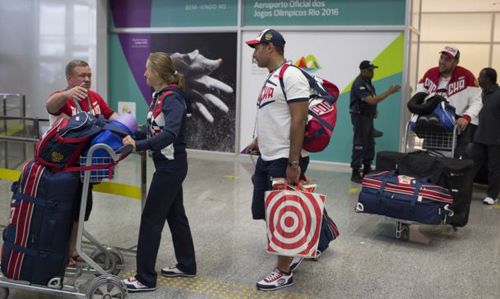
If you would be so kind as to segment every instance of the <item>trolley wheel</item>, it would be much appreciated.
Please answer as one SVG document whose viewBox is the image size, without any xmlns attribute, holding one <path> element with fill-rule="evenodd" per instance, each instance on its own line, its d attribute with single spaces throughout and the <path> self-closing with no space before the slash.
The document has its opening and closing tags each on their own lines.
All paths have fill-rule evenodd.
<svg viewBox="0 0 500 299">
<path fill-rule="evenodd" d="M 410 228 L 409 224 L 398 221 L 396 223 L 396 235 L 395 233 L 396 238 L 401 240 L 405 241 L 409 240 L 409 236 Z"/>
<path fill-rule="evenodd" d="M 108 253 L 113 257 L 109 258 L 107 254 L 103 252 L 98 249 L 94 250 L 90 256 L 92 260 L 101 265 L 104 270 L 108 273 L 114 275 L 118 275 L 121 270 L 119 266 L 124 266 L 124 259 L 122 254 L 116 249 L 111 247 L 107 249 Z"/>
<path fill-rule="evenodd" d="M 0 299 L 7 299 L 9 297 L 9 293 L 10 293 L 8 288 L 2 287 L 0 287 Z"/>
<path fill-rule="evenodd" d="M 402 231 L 401 240 L 405 241 L 409 240 L 409 227 L 407 228 Z"/>
<path fill-rule="evenodd" d="M 87 293 L 87 298 L 90 299 L 106 298 L 109 299 L 124 299 L 128 297 L 128 291 L 126 286 L 121 279 L 116 276 L 101 276 L 94 279 L 90 284 Z"/>
</svg>

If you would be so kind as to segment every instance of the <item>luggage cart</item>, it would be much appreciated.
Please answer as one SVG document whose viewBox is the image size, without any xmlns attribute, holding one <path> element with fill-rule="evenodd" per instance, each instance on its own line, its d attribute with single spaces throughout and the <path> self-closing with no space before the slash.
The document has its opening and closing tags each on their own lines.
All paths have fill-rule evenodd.
<svg viewBox="0 0 500 299">
<path fill-rule="evenodd" d="M 84 215 L 88 198 L 89 184 L 99 182 L 103 179 L 111 179 L 113 172 L 112 167 L 132 152 L 133 146 L 129 144 L 124 146 L 115 152 L 111 147 L 105 144 L 96 144 L 90 148 L 86 157 L 82 157 L 81 161 L 85 161 L 85 170 L 81 172 L 83 187 L 78 226 L 76 249 L 78 253 L 85 262 L 77 264 L 76 268 L 67 268 L 63 277 L 55 277 L 50 280 L 47 285 L 36 285 L 26 281 L 8 279 L 0 273 L 0 299 L 7 299 L 9 295 L 9 289 L 19 289 L 36 292 L 57 295 L 65 295 L 69 297 L 95 299 L 99 298 L 124 299 L 128 297 L 127 288 L 120 277 L 116 276 L 124 267 L 122 255 L 118 250 L 101 245 L 92 235 L 84 230 Z M 91 242 L 97 249 L 89 256 L 82 249 L 83 236 Z M 96 150 L 105 151 L 109 157 L 103 158 L 95 158 L 94 154 Z M 63 278 L 74 278 L 74 284 L 70 285 L 63 284 Z M 92 274 L 93 280 L 82 278 L 82 274 Z M 81 287 L 87 285 L 86 290 Z"/>
<path fill-rule="evenodd" d="M 410 122 L 408 122 L 405 129 L 404 148 L 404 153 L 422 150 L 425 151 L 430 151 L 442 156 L 453 158 L 457 144 L 458 128 L 456 125 L 452 132 L 433 132 L 419 131 L 417 133 L 410 129 Z M 409 240 L 410 230 L 410 225 L 415 224 L 421 224 L 417 222 L 387 217 L 385 218 L 391 221 L 395 221 L 395 238 L 406 241 Z M 453 216 L 453 211 L 450 210 L 448 215 Z M 457 227 L 453 227 L 455 231 Z"/>
<path fill-rule="evenodd" d="M 410 122 L 408 122 L 405 129 L 404 148 L 404 153 L 407 153 L 419 150 L 426 150 L 436 152 L 441 154 L 447 157 L 453 158 L 457 144 L 458 128 L 459 127 L 455 126 L 452 132 L 430 132 L 420 131 L 416 133 L 410 129 Z"/>
</svg>

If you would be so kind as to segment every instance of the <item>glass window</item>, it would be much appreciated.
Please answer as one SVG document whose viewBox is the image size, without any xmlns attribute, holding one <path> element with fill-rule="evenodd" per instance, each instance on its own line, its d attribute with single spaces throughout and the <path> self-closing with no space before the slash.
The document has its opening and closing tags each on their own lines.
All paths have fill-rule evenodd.
<svg viewBox="0 0 500 299">
<path fill-rule="evenodd" d="M 464 67 L 471 71 L 476 77 L 481 69 L 488 66 L 489 62 L 489 44 L 455 44 L 461 52 L 461 55 L 459 65 Z M 419 78 L 430 68 L 438 66 L 439 52 L 446 45 L 441 43 L 421 43 L 420 48 L 419 69 Z"/>
<path fill-rule="evenodd" d="M 39 13 L 40 20 L 40 35 L 53 35 L 61 36 L 65 34 L 66 7 L 66 3 L 48 2 L 40 2 L 40 15 Z"/>
<path fill-rule="evenodd" d="M 489 42 L 491 38 L 491 26 L 492 14 L 483 13 L 473 14 L 469 13 L 465 14 L 428 14 L 422 13 L 421 33 L 422 41 L 434 41 L 439 42 L 443 41 L 458 42 Z"/>
<path fill-rule="evenodd" d="M 494 41 L 496 42 L 500 42 L 500 14 L 495 14 L 494 34 Z"/>
<path fill-rule="evenodd" d="M 493 48 L 492 63 L 491 67 L 495 69 L 498 72 L 496 73 L 500 73 L 500 45 L 494 45 Z"/>
<path fill-rule="evenodd" d="M 411 15 L 412 17 L 411 22 L 411 26 L 412 26 L 418 30 L 420 29 L 420 8 L 421 0 L 413 0 L 412 3 L 412 10 Z"/>
</svg>

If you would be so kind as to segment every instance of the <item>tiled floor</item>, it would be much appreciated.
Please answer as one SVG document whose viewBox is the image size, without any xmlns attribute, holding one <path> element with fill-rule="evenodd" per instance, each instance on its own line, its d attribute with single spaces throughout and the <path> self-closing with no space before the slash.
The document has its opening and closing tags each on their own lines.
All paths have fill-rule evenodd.
<svg viewBox="0 0 500 299">
<path fill-rule="evenodd" d="M 198 266 L 198 276 L 194 278 L 159 279 L 159 290 L 153 293 L 129 294 L 130 298 L 379 298 L 498 298 L 500 293 L 500 206 L 484 206 L 481 201 L 485 195 L 485 188 L 476 186 L 468 225 L 455 231 L 451 227 L 416 225 L 411 227 L 410 241 L 395 240 L 395 224 L 380 216 L 354 213 L 360 185 L 350 183 L 350 176 L 343 167 L 328 169 L 311 167 L 307 176 L 318 181 L 318 191 L 327 196 L 326 208 L 339 227 L 341 235 L 322 256 L 319 261 L 305 261 L 294 274 L 295 286 L 275 292 L 266 293 L 255 291 L 255 283 L 273 269 L 276 258 L 266 252 L 265 222 L 251 220 L 250 204 L 252 191 L 251 176 L 254 166 L 249 158 L 235 159 L 231 156 L 203 158 L 198 155 L 190 159 L 188 176 L 184 184 L 185 205 L 194 239 Z M 94 210 L 85 228 L 106 245 L 128 248 L 136 245 L 141 204 L 139 200 L 94 192 Z M 135 156 L 121 163 L 117 177 L 118 182 L 139 186 L 139 158 Z M 169 230 L 165 228 L 157 268 L 175 264 Z M 10 182 L 0 181 L 0 224 L 6 224 L 9 210 Z M 126 268 L 120 275 L 125 276 L 132 275 L 135 270 L 135 259 L 133 254 L 124 253 Z M 10 298 L 55 298 L 24 291 L 12 290 Z M 149 178 L 153 170 L 149 162 Z"/>
</svg>

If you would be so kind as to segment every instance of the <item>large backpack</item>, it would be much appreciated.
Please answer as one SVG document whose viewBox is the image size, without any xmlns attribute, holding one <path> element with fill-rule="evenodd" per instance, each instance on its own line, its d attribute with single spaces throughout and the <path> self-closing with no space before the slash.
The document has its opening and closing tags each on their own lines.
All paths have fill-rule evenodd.
<svg viewBox="0 0 500 299">
<path fill-rule="evenodd" d="M 339 90 L 336 85 L 326 80 L 316 76 L 312 76 L 303 70 L 298 68 L 308 80 L 312 92 L 309 98 L 309 114 L 303 146 L 304 150 L 311 152 L 320 152 L 327 147 L 331 138 L 337 119 L 337 107 L 336 102 L 339 95 Z M 289 64 L 284 64 L 280 70 L 279 77 L 280 83 L 285 99 L 287 98 L 283 78 L 285 72 L 290 66 L 295 67 Z"/>
<path fill-rule="evenodd" d="M 66 168 L 74 166 L 79 162 L 79 157 L 89 144 L 92 138 L 103 130 L 105 121 L 103 116 L 96 117 L 85 112 L 81 112 L 68 119 L 61 119 L 50 128 L 40 139 L 37 143 L 35 149 L 35 158 L 40 164 L 49 168 L 54 172 L 58 172 L 62 171 Z"/>
<path fill-rule="evenodd" d="M 81 112 L 68 119 L 62 119 L 53 125 L 40 139 L 37 143 L 35 149 L 35 158 L 37 162 L 54 172 L 69 171 L 81 171 L 87 169 L 83 167 L 76 167 L 79 162 L 80 156 L 87 148 L 90 144 L 93 138 L 102 132 L 110 131 L 124 137 L 129 134 L 125 129 L 111 122 L 107 122 L 102 115 L 96 117 L 85 112 Z M 104 164 L 99 168 L 104 168 Z"/>
</svg>

